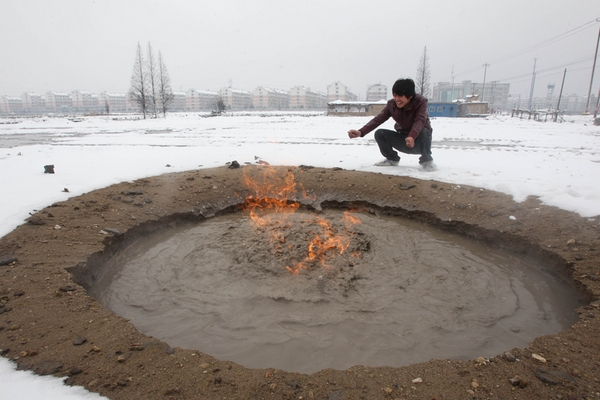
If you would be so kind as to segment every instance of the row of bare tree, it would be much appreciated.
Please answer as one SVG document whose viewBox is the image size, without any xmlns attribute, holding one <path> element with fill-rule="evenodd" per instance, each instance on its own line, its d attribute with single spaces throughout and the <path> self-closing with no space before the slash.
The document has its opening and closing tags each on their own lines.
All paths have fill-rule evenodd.
<svg viewBox="0 0 600 400">
<path fill-rule="evenodd" d="M 150 42 L 148 46 L 146 57 L 144 57 L 140 44 L 138 43 L 131 81 L 131 86 L 128 94 L 129 98 L 139 109 L 142 113 L 145 119 L 148 114 L 156 118 L 160 112 L 165 116 L 173 101 L 174 97 L 168 73 L 160 51 L 158 54 L 158 63 L 155 59 Z"/>
</svg>

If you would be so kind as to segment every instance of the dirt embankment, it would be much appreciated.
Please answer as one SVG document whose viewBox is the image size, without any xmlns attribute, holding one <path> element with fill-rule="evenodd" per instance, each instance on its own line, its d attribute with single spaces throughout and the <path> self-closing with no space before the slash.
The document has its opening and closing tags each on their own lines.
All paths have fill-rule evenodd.
<svg viewBox="0 0 600 400">
<path fill-rule="evenodd" d="M 80 385 L 113 399 L 249 399 L 443 399 L 465 398 L 528 399 L 600 399 L 599 296 L 600 292 L 599 221 L 540 204 L 535 198 L 516 204 L 509 196 L 476 188 L 403 177 L 342 170 L 298 167 L 289 168 L 314 200 L 301 200 L 308 208 L 332 208 L 363 207 L 375 213 L 403 216 L 536 257 L 555 266 L 557 272 L 569 277 L 586 300 L 578 310 L 580 320 L 564 332 L 535 339 L 528 348 L 515 349 L 492 358 L 462 361 L 434 360 L 401 368 L 356 366 L 343 371 L 325 370 L 309 375 L 270 369 L 250 369 L 189 349 L 176 348 L 139 332 L 133 324 L 105 309 L 85 292 L 101 271 L 102 262 L 132 237 L 186 221 L 196 221 L 235 210 L 250 192 L 243 180 L 243 173 L 261 174 L 260 167 L 246 166 L 238 169 L 220 168 L 164 175 L 115 185 L 61 202 L 35 213 L 28 221 L 0 241 L 0 352 L 23 368 L 67 378 L 67 384 Z"/>
</svg>

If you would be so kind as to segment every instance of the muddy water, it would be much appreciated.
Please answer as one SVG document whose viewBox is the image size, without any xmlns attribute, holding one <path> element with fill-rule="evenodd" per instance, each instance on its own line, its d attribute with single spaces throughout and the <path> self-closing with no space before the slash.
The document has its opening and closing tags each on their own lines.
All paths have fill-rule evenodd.
<svg viewBox="0 0 600 400">
<path fill-rule="evenodd" d="M 578 298 L 569 285 L 553 275 L 548 267 L 449 233 L 403 219 L 355 213 L 362 223 L 349 226 L 336 210 L 319 215 L 332 223 L 328 232 L 351 237 L 349 247 L 342 255 L 336 249 L 323 258 L 324 264 L 307 260 L 306 243 L 319 229 L 313 213 L 296 213 L 285 220 L 271 219 L 269 227 L 256 228 L 246 212 L 210 219 L 190 228 L 174 230 L 139 239 L 112 259 L 105 267 L 105 274 L 89 292 L 105 306 L 133 322 L 139 330 L 175 346 L 199 350 L 224 360 L 231 360 L 248 367 L 271 367 L 292 371 L 310 373 L 326 368 L 344 369 L 357 364 L 373 366 L 401 366 L 436 358 L 462 359 L 492 356 L 513 348 L 526 346 L 535 337 L 560 331 L 570 326 L 577 318 Z M 273 228 L 284 233 L 273 242 L 267 235 Z M 305 267 L 293 275 L 285 268 L 300 263 Z"/>
</svg>

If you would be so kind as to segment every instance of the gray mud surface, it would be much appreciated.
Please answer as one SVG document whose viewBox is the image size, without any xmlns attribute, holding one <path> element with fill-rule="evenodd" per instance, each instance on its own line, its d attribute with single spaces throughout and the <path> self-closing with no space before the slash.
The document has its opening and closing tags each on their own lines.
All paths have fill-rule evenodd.
<svg viewBox="0 0 600 400">
<path fill-rule="evenodd" d="M 491 356 L 527 344 L 536 337 L 564 330 L 577 320 L 578 297 L 571 286 L 553 276 L 541 265 L 536 265 L 508 252 L 402 218 L 380 217 L 364 213 L 351 213 L 351 224 L 340 211 L 326 211 L 319 214 L 306 212 L 267 214 L 262 219 L 269 222 L 259 226 L 244 212 L 209 219 L 192 227 L 171 229 L 149 237 L 143 236 L 115 255 L 103 268 L 105 273 L 88 292 L 108 309 L 130 320 L 141 331 L 177 347 L 197 349 L 213 356 L 255 368 L 271 367 L 296 372 L 313 373 L 326 368 L 345 369 L 357 364 L 398 367 L 437 358 L 465 359 Z M 325 242 L 328 237 L 347 241 L 348 248 L 343 251 L 333 246 L 325 251 L 321 260 L 308 261 L 308 245 L 314 236 Z M 304 263 L 298 274 L 293 274 L 285 267 Z"/>
<path fill-rule="evenodd" d="M 377 220 L 377 233 L 389 223 L 386 217 L 406 219 L 425 227 L 401 248 L 396 237 L 382 238 L 368 227 L 352 227 L 361 239 L 352 245 L 363 253 L 358 259 L 345 255 L 324 273 L 310 265 L 295 276 L 283 266 L 305 257 L 300 250 L 273 264 L 257 262 L 267 257 L 276 258 L 250 232 L 244 233 L 240 205 L 256 191 L 249 189 L 243 178 L 262 175 L 264 167 L 245 166 L 238 169 L 219 168 L 164 175 L 118 184 L 55 204 L 32 215 L 27 222 L 0 240 L 0 283 L 0 353 L 22 368 L 66 378 L 66 384 L 80 385 L 113 399 L 460 399 L 464 398 L 527 399 L 595 399 L 600 391 L 600 309 L 599 231 L 597 218 L 588 218 L 541 204 L 535 197 L 518 204 L 505 195 L 477 188 L 404 177 L 302 166 L 276 169 L 284 174 L 291 172 L 309 196 L 294 198 L 309 212 L 326 214 L 351 209 Z M 236 317 L 237 308 L 249 312 L 271 306 L 287 307 L 302 304 L 316 321 L 335 318 L 335 313 L 314 316 L 316 307 L 344 301 L 357 309 L 393 311 L 394 305 L 407 304 L 418 309 L 399 324 L 389 313 L 381 325 L 372 312 L 364 313 L 363 332 L 371 337 L 387 335 L 381 329 L 395 323 L 401 333 L 421 318 L 430 322 L 420 327 L 424 333 L 443 319 L 472 337 L 474 352 L 449 355 L 458 345 L 439 337 L 435 343 L 418 331 L 412 345 L 433 348 L 433 359 L 402 366 L 378 366 L 368 358 L 350 367 L 329 368 L 306 374 L 275 367 L 250 368 L 189 345 L 169 344 L 168 339 L 146 333 L 134 318 L 120 316 L 107 309 L 88 292 L 111 273 L 106 263 L 141 238 L 157 237 L 171 230 L 198 228 L 212 221 L 219 224 L 222 218 L 239 218 L 229 222 L 232 243 L 225 255 L 248 268 L 231 271 L 241 282 L 268 279 L 257 305 L 240 297 L 238 307 L 227 307 L 228 300 L 202 300 L 239 325 L 252 324 L 255 316 Z M 470 256 L 472 263 L 455 271 L 453 264 L 459 264 L 446 242 L 437 256 L 426 234 L 429 227 L 443 230 L 456 243 L 464 239 L 507 251 L 533 268 L 522 277 L 523 268 L 486 271 L 484 265 L 492 262 L 481 254 Z M 520 312 L 523 304 L 538 308 L 528 318 L 518 317 L 504 327 L 509 335 L 525 339 L 507 352 L 487 349 L 483 342 L 501 342 L 478 330 L 488 322 Z M 575 318 L 561 317 L 554 306 L 571 308 L 563 293 L 550 286 L 553 298 L 539 291 L 545 274 L 565 284 L 579 299 Z M 194 271 L 180 271 L 178 287 L 169 287 L 173 277 L 166 271 L 163 277 L 152 272 L 154 283 L 175 294 L 170 302 L 179 303 L 179 288 L 192 294 Z M 186 253 L 197 261 L 209 259 L 222 260 L 226 247 L 218 243 L 212 250 L 189 245 Z M 211 226 L 201 240 L 223 240 L 224 229 Z M 527 339 L 531 329 L 544 324 L 551 326 L 551 333 Z M 161 302 L 150 303 L 150 289 L 136 308 L 160 309 Z M 355 350 L 382 354 L 373 338 L 368 345 L 355 345 Z M 418 268 L 399 256 L 408 253 L 415 257 Z M 387 242 L 395 244 L 387 253 L 377 248 Z M 215 271 L 212 291 L 222 281 Z M 353 329 L 329 329 L 349 336 Z M 239 289 L 229 291 L 230 296 L 241 296 Z M 136 276 L 136 291 L 144 280 Z M 300 312 L 294 312 L 288 322 L 294 322 Z M 275 285 L 284 278 L 290 285 Z M 302 237 L 300 230 L 289 237 Z M 244 243 L 235 247 L 234 238 Z"/>
</svg>

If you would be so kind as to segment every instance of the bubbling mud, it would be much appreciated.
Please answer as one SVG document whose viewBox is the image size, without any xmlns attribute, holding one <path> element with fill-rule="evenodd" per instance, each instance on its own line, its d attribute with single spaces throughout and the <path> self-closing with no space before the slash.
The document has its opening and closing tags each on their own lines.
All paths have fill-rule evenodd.
<svg viewBox="0 0 600 400">
<path fill-rule="evenodd" d="M 208 219 L 191 227 L 175 228 L 138 238 L 122 249 L 103 267 L 103 275 L 87 291 L 107 308 L 132 321 L 139 330 L 175 346 L 198 350 L 224 360 L 232 360 L 247 367 L 262 368 L 271 367 L 310 374 L 324 368 L 345 369 L 354 365 L 398 367 L 437 358 L 469 359 L 492 356 L 515 347 L 523 347 L 540 335 L 556 333 L 567 328 L 577 320 L 578 297 L 568 283 L 552 273 L 551 268 L 502 250 L 410 220 L 359 213 L 351 214 L 361 222 L 349 226 L 339 211 L 327 210 L 318 217 L 329 221 L 331 231 L 349 236 L 346 252 L 333 250 L 318 260 L 309 259 L 306 248 L 311 236 L 320 229 L 313 212 L 298 212 L 285 216 L 285 222 L 271 216 L 272 225 L 283 229 L 283 237 L 276 244 L 265 232 L 269 227 L 256 228 L 246 211 Z M 289 267 L 298 264 L 304 266 L 294 275 Z"/>
</svg>

